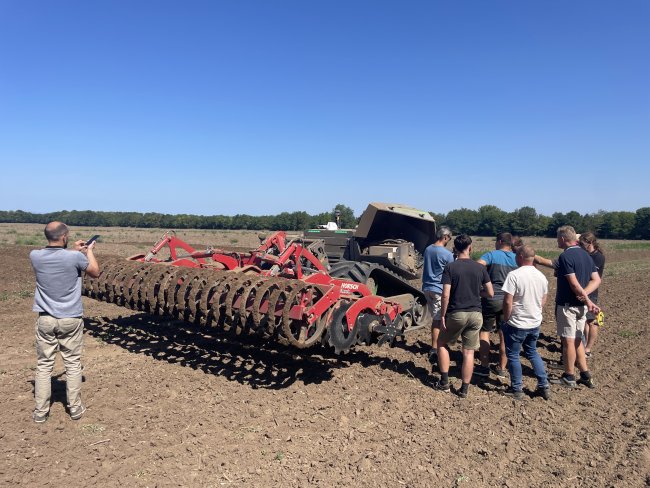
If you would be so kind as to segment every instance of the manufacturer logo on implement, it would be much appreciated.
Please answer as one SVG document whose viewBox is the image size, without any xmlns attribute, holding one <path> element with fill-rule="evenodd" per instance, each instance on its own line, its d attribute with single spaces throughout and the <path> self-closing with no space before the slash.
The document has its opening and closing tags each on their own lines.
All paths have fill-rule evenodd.
<svg viewBox="0 0 650 488">
<path fill-rule="evenodd" d="M 342 283 L 341 285 L 341 289 L 350 290 L 358 290 L 359 288 L 359 284 L 353 283 Z"/>
</svg>

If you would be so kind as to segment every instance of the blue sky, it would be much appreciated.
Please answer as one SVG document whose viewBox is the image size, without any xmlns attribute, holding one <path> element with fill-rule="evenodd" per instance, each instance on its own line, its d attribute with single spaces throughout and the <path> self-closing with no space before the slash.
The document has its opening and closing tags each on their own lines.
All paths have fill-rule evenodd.
<svg viewBox="0 0 650 488">
<path fill-rule="evenodd" d="M 77 209 L 206 214 L 270 214 L 301 209 L 316 214 L 344 202 L 359 214 L 370 201 L 398 202 L 437 212 L 492 204 L 508 211 L 528 205 L 547 215 L 557 211 L 633 210 L 650 204 L 647 187 L 650 180 L 650 2 L 411 1 L 26 1 L 0 0 L 0 209 L 39 212 Z"/>
</svg>

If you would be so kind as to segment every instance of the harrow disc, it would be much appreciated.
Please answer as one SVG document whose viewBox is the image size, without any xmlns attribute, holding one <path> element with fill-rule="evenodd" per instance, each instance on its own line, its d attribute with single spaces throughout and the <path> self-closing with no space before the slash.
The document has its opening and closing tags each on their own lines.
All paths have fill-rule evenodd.
<svg viewBox="0 0 650 488">
<path fill-rule="evenodd" d="M 302 317 L 298 319 L 292 318 L 291 315 L 294 306 L 308 309 L 318 301 L 323 295 L 322 291 L 313 285 L 306 285 L 293 290 L 288 296 L 282 316 L 282 328 L 283 336 L 287 339 L 289 343 L 298 348 L 302 349 L 310 347 L 318 342 L 323 334 L 326 324 L 323 316 L 310 324 L 307 317 Z"/>
<path fill-rule="evenodd" d="M 347 353 L 352 346 L 357 342 L 358 336 L 357 324 L 355 323 L 351 330 L 348 326 L 346 318 L 346 313 L 351 305 L 348 301 L 339 302 L 339 306 L 332 313 L 331 321 L 328 328 L 327 341 L 329 345 L 333 347 L 336 354 Z"/>
</svg>

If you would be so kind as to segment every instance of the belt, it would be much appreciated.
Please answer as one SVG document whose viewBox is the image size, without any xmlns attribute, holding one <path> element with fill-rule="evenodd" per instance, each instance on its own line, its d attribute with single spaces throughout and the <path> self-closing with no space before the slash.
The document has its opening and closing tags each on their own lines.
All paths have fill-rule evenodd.
<svg viewBox="0 0 650 488">
<path fill-rule="evenodd" d="M 72 318 L 79 319 L 83 318 L 82 316 L 66 317 L 55 317 L 50 314 L 46 312 L 38 312 L 39 316 L 48 316 L 56 319 L 67 318 Z"/>
</svg>

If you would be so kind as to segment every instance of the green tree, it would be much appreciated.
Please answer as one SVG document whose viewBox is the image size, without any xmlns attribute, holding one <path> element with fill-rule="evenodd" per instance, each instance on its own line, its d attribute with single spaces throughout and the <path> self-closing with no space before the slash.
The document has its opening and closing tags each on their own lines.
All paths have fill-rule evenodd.
<svg viewBox="0 0 650 488">
<path fill-rule="evenodd" d="M 535 209 L 531 207 L 526 206 L 515 210 L 509 216 L 510 219 L 509 226 L 512 233 L 521 236 L 531 236 L 536 235 L 541 232 L 539 225 L 538 215 Z"/>
<path fill-rule="evenodd" d="M 576 232 L 580 233 L 584 231 L 584 221 L 582 215 L 575 211 L 569 211 L 565 216 L 565 221 L 563 225 L 569 225 L 573 227 L 576 231 Z"/>
<path fill-rule="evenodd" d="M 646 239 L 650 239 L 650 207 L 638 208 L 635 214 L 635 225 L 633 235 L 635 238 Z"/>
<path fill-rule="evenodd" d="M 507 213 L 504 211 L 493 205 L 484 205 L 478 209 L 478 226 L 476 232 L 477 235 L 486 236 L 494 236 L 499 232 L 504 231 L 506 227 Z"/>
<path fill-rule="evenodd" d="M 633 233 L 635 226 L 635 214 L 631 212 L 609 212 L 604 215 L 603 223 L 601 227 L 601 237 L 608 238 L 626 238 Z"/>
<path fill-rule="evenodd" d="M 454 234 L 462 234 L 460 233 L 475 235 L 477 231 L 478 227 L 479 216 L 477 211 L 471 210 L 466 208 L 462 208 L 457 210 L 453 210 L 448 213 L 446 219 L 446 223 L 451 229 Z"/>
<path fill-rule="evenodd" d="M 602 210 L 600 210 L 596 213 L 585 214 L 583 217 L 583 221 L 582 225 L 581 232 L 590 231 L 594 232 L 596 235 L 600 236 L 603 223 L 606 212 Z"/>
</svg>

